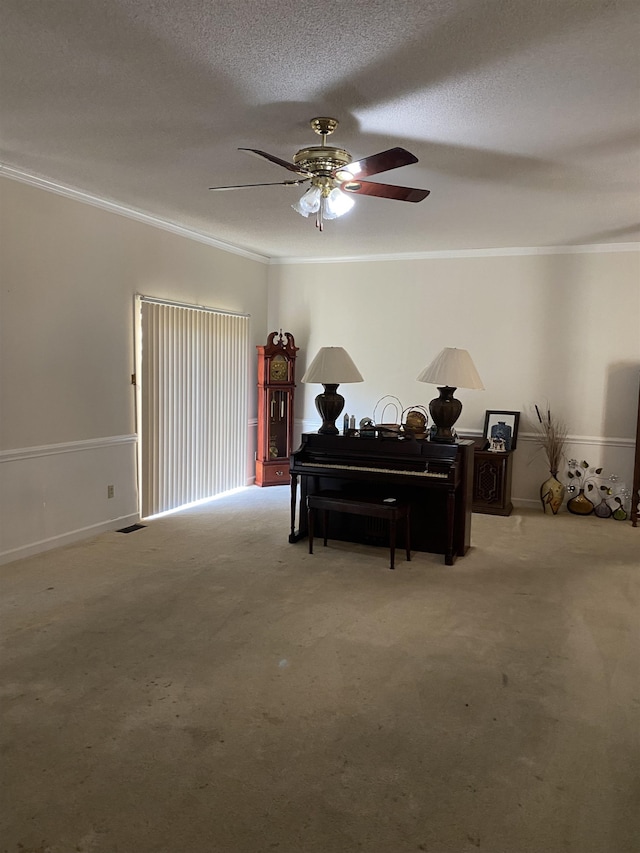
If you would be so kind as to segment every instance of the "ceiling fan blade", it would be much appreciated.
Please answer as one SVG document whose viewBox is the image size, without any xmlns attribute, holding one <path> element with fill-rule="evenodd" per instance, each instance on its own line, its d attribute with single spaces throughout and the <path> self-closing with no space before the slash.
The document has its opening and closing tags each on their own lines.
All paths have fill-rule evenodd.
<svg viewBox="0 0 640 853">
<path fill-rule="evenodd" d="M 343 181 L 340 185 L 340 189 L 348 193 L 352 193 L 372 196 L 409 202 L 420 202 L 430 194 L 429 190 L 406 187 L 356 180 Z"/>
<path fill-rule="evenodd" d="M 230 190 L 234 190 L 244 188 L 267 186 L 298 186 L 305 183 L 309 180 L 305 178 L 305 179 L 276 182 L 259 183 L 242 185 L 219 186 L 215 187 L 209 187 L 209 190 L 219 191 Z"/>
<path fill-rule="evenodd" d="M 346 173 L 350 174 L 357 178 L 362 178 L 418 162 L 418 158 L 402 147 L 395 147 L 351 163 L 338 171 L 338 178 L 346 179 Z"/>
<path fill-rule="evenodd" d="M 300 169 L 291 162 L 257 149 L 247 148 L 242 148 L 242 147 L 237 150 L 245 151 L 256 156 L 266 159 L 291 171 L 304 176 L 310 176 L 310 173 Z"/>
</svg>

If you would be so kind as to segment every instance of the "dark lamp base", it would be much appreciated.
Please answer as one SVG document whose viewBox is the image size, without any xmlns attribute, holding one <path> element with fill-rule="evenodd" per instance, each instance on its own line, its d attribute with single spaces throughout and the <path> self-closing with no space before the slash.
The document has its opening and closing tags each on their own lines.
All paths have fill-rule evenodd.
<svg viewBox="0 0 640 853">
<path fill-rule="evenodd" d="M 441 395 L 437 398 L 434 398 L 429 404 L 429 410 L 434 423 L 436 427 L 436 431 L 435 435 L 431 437 L 431 441 L 446 443 L 454 443 L 455 439 L 452 433 L 452 427 L 458 419 L 462 410 L 462 403 L 457 399 L 452 396 L 457 388 L 447 386 L 437 388 Z"/>
<path fill-rule="evenodd" d="M 335 426 L 335 422 L 343 410 L 345 402 L 344 397 L 337 392 L 338 384 L 324 384 L 324 393 L 319 394 L 315 399 L 315 403 L 317 410 L 323 421 L 322 425 L 318 431 L 319 434 L 331 435 L 335 435 L 339 434 L 339 429 Z"/>
</svg>

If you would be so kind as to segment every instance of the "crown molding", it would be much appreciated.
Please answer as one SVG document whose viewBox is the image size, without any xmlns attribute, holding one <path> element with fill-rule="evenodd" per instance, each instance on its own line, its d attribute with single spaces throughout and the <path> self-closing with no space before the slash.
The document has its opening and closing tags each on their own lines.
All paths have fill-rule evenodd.
<svg viewBox="0 0 640 853">
<path fill-rule="evenodd" d="M 389 261 L 395 262 L 417 260 L 451 259 L 544 255 L 596 254 L 630 252 L 640 252 L 640 242 L 626 242 L 628 243 L 592 244 L 568 246 L 486 248 L 431 251 L 388 255 L 374 255 L 331 258 L 322 257 L 308 258 L 270 258 L 269 265 L 319 264 L 338 263 L 359 263 Z"/>
<path fill-rule="evenodd" d="M 80 190 L 37 176 L 24 172 L 4 164 L 0 163 L 0 175 L 16 181 L 48 191 L 143 223 L 239 256 L 265 264 L 269 263 L 270 257 L 258 254 L 212 237 L 203 233 L 118 203 L 101 198 Z"/>
<path fill-rule="evenodd" d="M 640 252 L 640 242 L 577 245 L 573 246 L 480 248 L 445 250 L 377 255 L 363 255 L 339 257 L 271 257 L 225 242 L 203 233 L 138 210 L 15 168 L 0 162 L 0 175 L 16 181 L 48 191 L 108 211 L 245 258 L 269 265 L 325 264 L 411 261 L 416 260 L 453 259 L 542 255 L 596 254 L 627 252 Z"/>
</svg>

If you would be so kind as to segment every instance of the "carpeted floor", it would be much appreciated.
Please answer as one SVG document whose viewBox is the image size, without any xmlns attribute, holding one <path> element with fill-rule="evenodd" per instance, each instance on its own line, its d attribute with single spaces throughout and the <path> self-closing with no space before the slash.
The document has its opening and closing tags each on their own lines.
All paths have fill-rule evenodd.
<svg viewBox="0 0 640 853">
<path fill-rule="evenodd" d="M 636 853 L 640 848 L 639 732 L 640 728 L 639 624 L 640 532 L 628 523 L 519 509 L 509 518 L 473 515 L 471 552 L 448 568 L 439 556 L 416 552 L 409 564 L 399 552 L 395 573 L 388 570 L 388 551 L 337 541 L 308 555 L 306 542 L 288 544 L 289 489 L 248 489 L 198 508 L 156 520 L 131 534 L 112 533 L 1 567 L 2 603 L 2 853 L 415 853 Z"/>
</svg>

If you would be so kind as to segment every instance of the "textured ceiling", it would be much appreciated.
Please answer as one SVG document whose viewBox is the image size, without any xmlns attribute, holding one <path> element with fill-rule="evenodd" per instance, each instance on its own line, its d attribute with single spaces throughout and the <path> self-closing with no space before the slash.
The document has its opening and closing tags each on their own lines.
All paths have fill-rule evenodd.
<svg viewBox="0 0 640 853">
<path fill-rule="evenodd" d="M 308 5 L 288 0 L 4 0 L 0 8 L 0 160 L 7 167 L 109 200 L 272 258 L 334 258 L 486 248 L 537 247 L 640 240 L 640 3 L 636 0 L 380 0 L 320 0 Z M 431 189 L 431 195 L 419 205 L 360 196 L 349 215 L 326 224 L 324 234 L 290 208 L 305 188 L 275 186 L 221 193 L 208 192 L 211 185 L 287 180 L 294 176 L 281 167 L 237 150 L 240 146 L 260 148 L 289 161 L 300 147 L 319 143 L 308 122 L 315 115 L 335 116 L 341 124 L 329 143 L 348 149 L 355 159 L 398 145 L 405 146 L 420 162 L 371 179 Z"/>
</svg>

